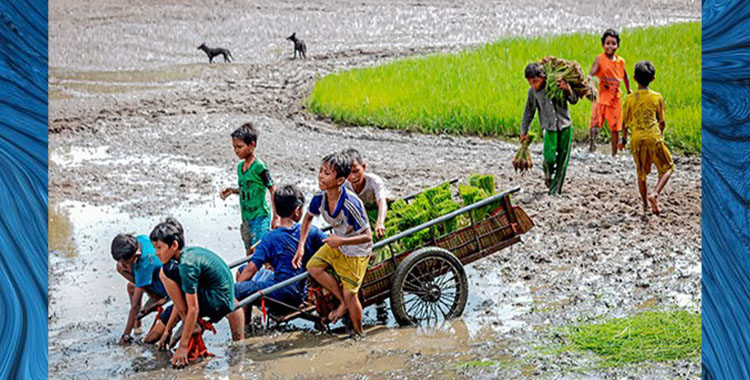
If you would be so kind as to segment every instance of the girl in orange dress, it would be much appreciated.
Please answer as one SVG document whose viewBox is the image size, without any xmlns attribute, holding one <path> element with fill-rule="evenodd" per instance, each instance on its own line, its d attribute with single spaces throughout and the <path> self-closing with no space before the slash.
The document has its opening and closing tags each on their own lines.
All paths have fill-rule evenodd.
<svg viewBox="0 0 750 380">
<path fill-rule="evenodd" d="M 623 144 L 618 145 L 621 126 L 621 98 L 620 83 L 624 81 L 628 94 L 631 93 L 629 79 L 625 69 L 625 60 L 616 54 L 620 41 L 620 36 L 614 29 L 607 29 L 601 39 L 604 52 L 596 57 L 588 77 L 595 76 L 599 79 L 599 100 L 593 105 L 590 138 L 590 150 L 595 151 L 595 142 L 599 129 L 607 125 L 611 133 L 611 148 L 612 156 L 616 155 L 618 149 L 624 149 Z"/>
</svg>

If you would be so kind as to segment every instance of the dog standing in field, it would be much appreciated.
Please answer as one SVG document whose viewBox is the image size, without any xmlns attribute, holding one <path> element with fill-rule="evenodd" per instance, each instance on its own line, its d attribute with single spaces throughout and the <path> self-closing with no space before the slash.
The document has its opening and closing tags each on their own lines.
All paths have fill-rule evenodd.
<svg viewBox="0 0 750 380">
<path fill-rule="evenodd" d="M 233 58 L 231 54 L 228 49 L 222 48 L 208 48 L 203 42 L 198 48 L 198 50 L 203 50 L 207 55 L 209 59 L 209 63 L 212 63 L 213 58 L 218 55 L 222 55 L 226 63 L 231 62 L 230 58 Z"/>
<path fill-rule="evenodd" d="M 294 59 L 298 58 L 297 57 L 297 52 L 299 52 L 300 57 L 304 59 L 306 59 L 306 46 L 304 42 L 296 37 L 296 32 L 290 36 L 285 39 L 292 41 L 294 44 Z"/>
</svg>

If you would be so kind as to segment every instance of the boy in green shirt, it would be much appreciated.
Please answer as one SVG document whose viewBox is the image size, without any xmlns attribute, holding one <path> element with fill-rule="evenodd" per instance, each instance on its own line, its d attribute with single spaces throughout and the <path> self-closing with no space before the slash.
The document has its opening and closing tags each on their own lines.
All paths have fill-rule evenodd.
<svg viewBox="0 0 750 380">
<path fill-rule="evenodd" d="M 255 152 L 259 132 L 251 122 L 247 122 L 231 134 L 234 150 L 237 156 L 242 160 L 237 167 L 239 188 L 225 188 L 219 193 L 222 200 L 232 194 L 239 194 L 242 220 L 241 233 L 248 257 L 252 254 L 252 247 L 269 231 L 269 224 L 273 230 L 279 225 L 280 219 L 276 213 L 275 207 L 269 207 L 266 197 L 266 190 L 270 191 L 271 199 L 274 195 L 275 187 L 268 168 L 266 164 L 256 157 Z M 272 218 L 268 215 L 272 213 Z"/>
<path fill-rule="evenodd" d="M 187 358 L 189 338 L 195 333 L 202 333 L 197 323 L 199 318 L 208 318 L 209 323 L 215 323 L 226 316 L 229 323 L 233 341 L 244 339 L 244 314 L 242 309 L 234 310 L 234 282 L 230 268 L 219 256 L 207 249 L 198 247 L 184 247 L 184 234 L 174 223 L 164 222 L 155 227 L 150 236 L 160 261 L 164 264 L 160 276 L 169 295 L 173 302 L 173 307 L 166 309 L 162 317 L 168 319 L 159 343 L 160 347 L 166 344 L 173 328 L 179 319 L 183 319 L 183 329 L 180 343 L 172 358 L 172 364 L 177 367 L 189 364 Z M 169 269 L 175 266 L 177 270 Z"/>
</svg>

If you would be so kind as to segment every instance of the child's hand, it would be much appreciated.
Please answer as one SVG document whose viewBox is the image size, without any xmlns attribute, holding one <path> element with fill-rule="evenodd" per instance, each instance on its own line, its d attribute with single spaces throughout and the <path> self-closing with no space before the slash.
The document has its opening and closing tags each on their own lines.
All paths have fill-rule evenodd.
<svg viewBox="0 0 750 380">
<path fill-rule="evenodd" d="M 164 331 L 161 336 L 157 344 L 157 347 L 159 351 L 168 351 L 168 344 L 170 337 L 171 333 L 167 331 Z M 173 310 L 174 313 L 177 310 Z"/>
<path fill-rule="evenodd" d="M 220 196 L 222 200 L 224 200 L 230 195 L 234 193 L 234 189 L 230 188 L 226 188 L 220 191 Z"/>
<path fill-rule="evenodd" d="M 292 261 L 292 264 L 295 269 L 299 269 L 301 267 L 303 255 L 303 251 L 298 248 L 298 249 Z"/>
<path fill-rule="evenodd" d="M 182 343 L 175 352 L 172 358 L 171 362 L 173 367 L 180 368 L 188 365 L 187 348 L 183 347 Z"/>
<path fill-rule="evenodd" d="M 133 338 L 132 336 L 127 334 L 123 334 L 120 339 L 119 341 L 119 345 L 123 345 L 122 346 L 131 344 L 133 342 Z"/>
<path fill-rule="evenodd" d="M 569 85 L 566 81 L 561 78 L 558 78 L 557 81 L 558 87 L 562 90 L 567 94 L 570 95 L 572 91 Z"/>
<path fill-rule="evenodd" d="M 376 223 L 375 229 L 375 233 L 376 237 L 380 238 L 384 236 L 386 231 L 384 225 L 380 223 Z"/>
<path fill-rule="evenodd" d="M 341 246 L 344 240 L 340 237 L 335 235 L 331 235 L 325 239 L 323 239 L 323 242 L 327 244 L 332 248 L 337 248 Z"/>
</svg>

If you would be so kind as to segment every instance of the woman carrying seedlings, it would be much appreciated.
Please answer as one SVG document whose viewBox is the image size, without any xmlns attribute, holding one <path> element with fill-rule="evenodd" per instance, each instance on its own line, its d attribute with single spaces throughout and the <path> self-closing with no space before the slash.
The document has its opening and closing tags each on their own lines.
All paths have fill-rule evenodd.
<svg viewBox="0 0 750 380">
<path fill-rule="evenodd" d="M 520 137 L 522 144 L 528 137 L 529 128 L 537 110 L 539 110 L 539 120 L 541 128 L 544 132 L 543 165 L 545 184 L 548 188 L 550 195 L 560 194 L 567 170 L 572 139 L 571 120 L 567 103 L 576 104 L 579 98 L 562 76 L 558 76 L 554 83 L 547 84 L 547 76 L 542 66 L 535 62 L 527 65 L 525 69 L 525 76 L 530 86 L 528 93 L 521 126 Z M 552 92 L 562 91 L 562 98 L 548 96 L 548 92 Z"/>
</svg>

